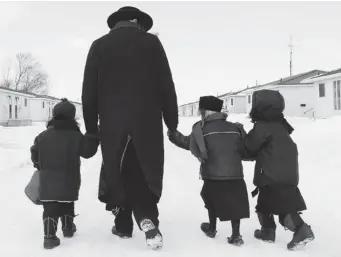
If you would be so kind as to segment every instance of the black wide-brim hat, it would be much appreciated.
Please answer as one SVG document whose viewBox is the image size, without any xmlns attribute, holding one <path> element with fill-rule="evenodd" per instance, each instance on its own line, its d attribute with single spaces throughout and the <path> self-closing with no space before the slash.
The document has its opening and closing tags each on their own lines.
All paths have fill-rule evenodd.
<svg viewBox="0 0 341 257">
<path fill-rule="evenodd" d="M 153 24 L 153 19 L 146 13 L 145 13 L 134 7 L 127 6 L 121 8 L 117 11 L 113 13 L 108 17 L 107 22 L 108 25 L 111 30 L 114 27 L 117 22 L 127 20 L 132 20 L 137 19 L 139 24 L 143 27 L 145 31 L 149 31 L 152 28 Z"/>
<path fill-rule="evenodd" d="M 208 110 L 217 112 L 221 112 L 223 105 L 223 101 L 220 99 L 214 96 L 202 96 L 204 97 L 200 97 L 199 104 L 199 109 L 204 110 Z"/>
</svg>

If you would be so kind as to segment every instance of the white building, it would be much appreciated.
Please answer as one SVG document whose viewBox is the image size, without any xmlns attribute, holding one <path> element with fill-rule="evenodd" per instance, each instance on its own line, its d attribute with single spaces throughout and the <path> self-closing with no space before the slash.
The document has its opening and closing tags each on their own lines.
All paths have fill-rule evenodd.
<svg viewBox="0 0 341 257">
<path fill-rule="evenodd" d="M 83 111 L 82 104 L 77 102 L 71 102 L 75 105 L 76 109 L 76 120 L 84 119 L 83 118 Z"/>
<path fill-rule="evenodd" d="M 16 126 L 31 125 L 32 121 L 30 118 L 30 102 L 29 100 L 31 96 L 26 94 L 21 93 L 14 90 L 4 88 L 0 86 L 0 126 Z"/>
<path fill-rule="evenodd" d="M 48 97 L 38 96 L 30 99 L 31 105 L 30 103 L 31 109 L 31 116 L 30 116 L 33 122 L 45 122 L 49 120 L 52 116 L 52 112 L 53 108 L 59 101 L 58 99 L 53 99 Z"/>
<path fill-rule="evenodd" d="M 219 96 L 224 102 L 224 106 L 223 111 L 230 113 L 249 113 L 252 106 L 252 94 L 256 91 L 264 89 L 275 90 L 279 91 L 283 96 L 285 100 L 285 106 L 284 115 L 296 117 L 325 118 L 336 115 L 341 115 L 341 68 L 330 72 L 318 70 L 314 70 L 277 80 L 269 83 L 248 88 L 238 92 L 233 93 L 229 93 Z M 179 116 L 197 116 L 198 102 L 194 102 L 180 106 L 179 111 Z"/>
<path fill-rule="evenodd" d="M 305 117 L 315 117 L 316 91 L 315 85 L 311 82 L 308 81 L 308 79 L 325 74 L 325 71 L 317 70 L 313 70 L 308 72 L 302 73 L 289 77 L 280 79 L 266 84 L 253 87 L 246 89 L 242 93 L 245 97 L 246 108 L 246 112 L 249 113 L 251 109 L 252 105 L 252 96 L 253 92 L 264 89 L 276 90 L 280 92 L 283 96 L 285 100 L 285 106 L 284 115 L 288 116 Z"/>
<path fill-rule="evenodd" d="M 246 113 L 246 95 L 242 93 L 245 90 L 234 93 L 230 93 L 219 96 L 219 98 L 223 100 L 224 102 L 223 107 L 223 111 L 229 113 L 233 113 L 237 114 Z"/>
<path fill-rule="evenodd" d="M 0 87 L 0 126 L 21 126 L 30 125 L 34 122 L 47 122 L 52 116 L 52 112 L 53 108 L 60 100 L 54 97 L 48 96 L 41 96 L 33 94 L 27 94 L 16 91 L 11 89 Z M 72 102 L 76 108 L 76 119 L 82 119 L 83 116 L 82 111 L 82 106 L 80 103 Z"/>
<path fill-rule="evenodd" d="M 198 114 L 199 102 L 192 102 L 194 103 L 190 103 L 183 105 L 179 106 L 179 116 L 187 117 L 192 116 L 198 116 Z"/>
<path fill-rule="evenodd" d="M 341 68 L 306 80 L 307 83 L 313 83 L 314 87 L 315 104 L 314 109 L 315 114 L 317 118 L 325 118 L 341 114 Z"/>
</svg>

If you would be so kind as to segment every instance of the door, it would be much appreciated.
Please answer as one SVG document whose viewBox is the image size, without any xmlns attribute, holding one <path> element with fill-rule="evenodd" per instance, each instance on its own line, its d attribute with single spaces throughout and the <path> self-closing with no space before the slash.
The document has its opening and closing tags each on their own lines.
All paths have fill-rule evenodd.
<svg viewBox="0 0 341 257">
<path fill-rule="evenodd" d="M 15 119 L 18 119 L 18 105 L 19 97 L 15 97 Z"/>
<path fill-rule="evenodd" d="M 8 116 L 9 114 L 9 119 L 12 119 L 12 97 L 10 96 L 8 96 L 9 102 L 9 108 L 8 109 L 9 111 Z"/>
<path fill-rule="evenodd" d="M 333 87 L 334 103 L 334 110 L 341 110 L 341 81 L 339 80 L 333 82 Z"/>
</svg>

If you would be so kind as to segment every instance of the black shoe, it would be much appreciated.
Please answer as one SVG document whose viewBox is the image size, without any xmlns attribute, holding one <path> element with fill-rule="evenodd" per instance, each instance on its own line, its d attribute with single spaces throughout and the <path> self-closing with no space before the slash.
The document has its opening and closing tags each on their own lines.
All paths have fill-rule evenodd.
<svg viewBox="0 0 341 257">
<path fill-rule="evenodd" d="M 69 215 L 65 215 L 61 217 L 60 217 L 62 224 L 62 228 L 63 236 L 67 238 L 69 238 L 73 237 L 77 230 L 76 225 L 74 223 L 74 217 Z"/>
<path fill-rule="evenodd" d="M 296 250 L 302 248 L 308 243 L 314 240 L 315 238 L 314 234 L 310 226 L 309 226 L 305 223 L 303 223 L 294 233 L 293 238 L 287 245 L 287 249 L 290 250 Z"/>
<path fill-rule="evenodd" d="M 163 238 L 161 233 L 159 230 L 150 219 L 145 219 L 141 221 L 140 226 L 142 231 L 145 232 L 147 245 L 154 250 L 157 250 L 163 247 Z"/>
<path fill-rule="evenodd" d="M 211 228 L 209 223 L 202 223 L 201 225 L 201 229 L 206 235 L 207 236 L 211 238 L 215 238 L 217 232 L 216 230 Z"/>
<path fill-rule="evenodd" d="M 60 239 L 56 236 L 45 236 L 44 239 L 44 243 L 43 245 L 45 249 L 52 249 L 60 245 Z"/>
<path fill-rule="evenodd" d="M 276 230 L 273 228 L 266 228 L 262 227 L 261 230 L 257 229 L 256 231 L 255 229 L 254 236 L 255 238 L 266 242 L 273 243 L 275 242 L 276 236 Z"/>
<path fill-rule="evenodd" d="M 132 233 L 122 233 L 117 230 L 115 226 L 113 226 L 112 229 L 112 234 L 113 234 L 123 239 L 128 239 L 132 238 Z"/>
<path fill-rule="evenodd" d="M 244 244 L 244 242 L 242 238 L 242 236 L 238 235 L 240 236 L 232 236 L 227 238 L 229 244 L 235 245 L 236 246 L 240 246 Z"/>
</svg>

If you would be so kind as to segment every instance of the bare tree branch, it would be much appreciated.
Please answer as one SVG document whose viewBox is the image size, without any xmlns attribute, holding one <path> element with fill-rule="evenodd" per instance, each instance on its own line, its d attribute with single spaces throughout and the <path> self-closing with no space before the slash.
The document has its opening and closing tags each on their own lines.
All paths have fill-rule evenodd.
<svg viewBox="0 0 341 257">
<path fill-rule="evenodd" d="M 25 93 L 34 93 L 38 94 L 47 92 L 47 83 L 48 75 L 42 71 L 40 63 L 35 61 L 30 53 L 20 53 L 16 56 L 18 63 L 18 68 L 17 73 L 15 79 L 15 89 L 21 91 Z"/>
<path fill-rule="evenodd" d="M 11 88 L 25 93 L 48 94 L 48 74 L 43 71 L 40 63 L 36 61 L 30 53 L 19 53 L 16 55 L 17 67 L 15 74 L 11 79 L 11 66 L 9 65 L 3 79 L 4 80 L 0 82 L 0 86 Z"/>
<path fill-rule="evenodd" d="M 3 73 L 4 73 L 3 77 L 3 81 L 0 84 L 0 86 L 7 88 L 11 88 L 13 84 L 13 80 L 10 78 L 11 68 L 11 63 L 9 63 L 6 69 Z"/>
</svg>

